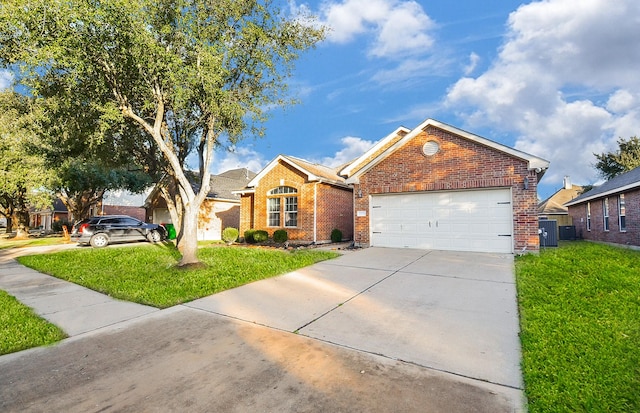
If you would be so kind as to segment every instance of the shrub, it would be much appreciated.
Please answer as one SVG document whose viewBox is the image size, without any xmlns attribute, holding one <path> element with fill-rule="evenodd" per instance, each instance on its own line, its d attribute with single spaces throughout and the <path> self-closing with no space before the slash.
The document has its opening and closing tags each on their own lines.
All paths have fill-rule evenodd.
<svg viewBox="0 0 640 413">
<path fill-rule="evenodd" d="M 254 234 L 253 233 L 253 238 L 256 243 L 263 242 L 267 241 L 269 239 L 269 235 L 267 231 L 263 230 L 256 230 Z"/>
<path fill-rule="evenodd" d="M 250 243 L 252 244 L 256 242 L 254 238 L 254 235 L 256 231 L 257 230 L 251 229 L 247 230 L 246 230 L 244 234 L 244 239 L 246 243 Z"/>
<path fill-rule="evenodd" d="M 238 229 L 232 227 L 228 227 L 223 230 L 222 234 L 222 238 L 225 242 L 229 243 L 233 243 L 234 242 L 238 239 L 239 233 Z"/>
<path fill-rule="evenodd" d="M 68 231 L 71 232 L 72 226 L 70 222 L 66 220 L 59 220 L 52 222 L 51 227 L 53 231 L 58 232 L 62 232 L 63 230 L 63 226 L 67 226 Z"/>
<path fill-rule="evenodd" d="M 331 241 L 334 242 L 341 242 L 342 240 L 342 232 L 338 229 L 336 228 L 332 230 L 331 235 Z"/>
<path fill-rule="evenodd" d="M 287 241 L 288 240 L 288 236 L 287 231 L 283 229 L 278 229 L 280 230 L 276 230 L 273 234 L 273 240 L 277 243 L 283 243 Z"/>
</svg>

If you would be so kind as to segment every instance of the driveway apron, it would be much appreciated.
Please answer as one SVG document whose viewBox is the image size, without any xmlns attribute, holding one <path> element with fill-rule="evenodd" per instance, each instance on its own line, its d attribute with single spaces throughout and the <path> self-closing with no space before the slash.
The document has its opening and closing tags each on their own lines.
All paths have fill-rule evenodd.
<svg viewBox="0 0 640 413">
<path fill-rule="evenodd" d="M 496 384 L 508 391 L 522 389 L 518 316 L 512 255 L 401 249 L 369 248 L 345 254 L 337 259 L 317 264 L 279 277 L 261 281 L 188 303 L 189 307 L 307 336 L 345 347 L 367 352 L 487 383 Z"/>
</svg>

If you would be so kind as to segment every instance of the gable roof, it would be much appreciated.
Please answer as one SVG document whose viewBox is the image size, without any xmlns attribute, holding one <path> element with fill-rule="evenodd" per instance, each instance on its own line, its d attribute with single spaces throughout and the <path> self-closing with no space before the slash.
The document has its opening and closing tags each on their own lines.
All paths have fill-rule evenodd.
<svg viewBox="0 0 640 413">
<path fill-rule="evenodd" d="M 229 170 L 217 175 L 211 175 L 209 185 L 210 189 L 207 195 L 207 199 L 219 199 L 232 200 L 236 201 L 240 199 L 238 195 L 234 191 L 245 186 L 247 182 L 254 178 L 257 174 L 245 168 L 239 168 L 237 169 Z"/>
<path fill-rule="evenodd" d="M 537 171 L 540 178 L 549 167 L 549 161 L 498 143 L 468 132 L 430 118 L 429 118 L 412 130 L 404 128 L 400 128 L 380 141 L 366 153 L 355 161 L 353 164 L 339 172 L 347 178 L 347 183 L 356 183 L 361 175 L 390 155 L 396 150 L 425 130 L 428 126 L 433 126 L 463 138 L 491 148 L 528 162 L 528 169 Z"/>
<path fill-rule="evenodd" d="M 345 166 L 339 170 L 340 175 L 348 177 L 354 174 L 359 170 L 367 165 L 368 162 L 375 158 L 398 141 L 411 132 L 411 130 L 401 126 L 382 139 L 366 152 L 358 158 Z"/>
<path fill-rule="evenodd" d="M 601 185 L 585 193 L 571 201 L 564 204 L 566 207 L 611 195 L 621 193 L 633 189 L 640 188 L 640 167 L 639 167 L 615 177 Z"/>
<path fill-rule="evenodd" d="M 252 179 L 246 184 L 246 188 L 242 190 L 237 190 L 233 193 L 250 193 L 258 185 L 259 181 L 281 162 L 282 162 L 294 168 L 306 176 L 308 181 L 315 182 L 321 182 L 344 187 L 348 187 L 343 177 L 338 174 L 337 168 L 333 168 L 322 165 L 299 158 L 280 154 L 275 158 Z"/>
<path fill-rule="evenodd" d="M 245 186 L 248 181 L 257 175 L 246 168 L 237 168 L 215 175 L 210 175 L 209 191 L 206 198 L 214 200 L 239 202 L 241 197 L 233 191 Z M 199 191 L 200 185 L 200 181 L 197 173 L 193 171 L 185 171 L 188 180 L 189 180 L 194 191 Z M 149 206 L 157 196 L 161 196 L 158 184 L 156 184 L 145 199 L 144 206 Z"/>
<path fill-rule="evenodd" d="M 579 195 L 583 188 L 581 186 L 571 185 L 571 188 L 569 189 L 563 187 L 548 198 L 538 204 L 538 214 L 568 214 L 568 208 L 564 204 L 574 199 Z"/>
</svg>

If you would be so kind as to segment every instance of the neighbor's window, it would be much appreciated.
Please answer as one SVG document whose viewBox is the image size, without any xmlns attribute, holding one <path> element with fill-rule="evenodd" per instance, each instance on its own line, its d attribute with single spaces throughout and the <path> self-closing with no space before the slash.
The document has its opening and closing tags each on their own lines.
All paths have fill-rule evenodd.
<svg viewBox="0 0 640 413">
<path fill-rule="evenodd" d="M 604 231 L 609 231 L 609 204 L 608 200 L 610 199 L 606 198 L 603 201 L 603 221 Z"/>
<path fill-rule="evenodd" d="M 269 191 L 267 200 L 268 214 L 268 227 L 297 227 L 298 209 L 298 202 L 297 189 L 289 186 L 280 186 Z M 281 217 L 284 217 L 284 222 L 281 222 Z M 284 206 L 284 212 L 282 209 Z"/>
<path fill-rule="evenodd" d="M 619 224 L 619 228 L 621 232 L 627 231 L 626 230 L 626 211 L 624 194 L 620 194 L 618 198 L 618 208 Z"/>
<path fill-rule="evenodd" d="M 591 213 L 590 202 L 587 202 L 587 222 L 586 227 L 587 225 L 587 231 L 591 231 Z"/>
</svg>

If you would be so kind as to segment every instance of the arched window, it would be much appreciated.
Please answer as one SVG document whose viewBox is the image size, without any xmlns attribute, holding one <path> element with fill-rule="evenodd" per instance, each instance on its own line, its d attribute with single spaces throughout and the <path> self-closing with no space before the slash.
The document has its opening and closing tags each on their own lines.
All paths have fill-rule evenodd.
<svg viewBox="0 0 640 413">
<path fill-rule="evenodd" d="M 298 203 L 297 189 L 289 186 L 280 186 L 269 191 L 267 195 L 267 225 L 270 227 L 297 227 Z M 282 217 L 284 217 L 284 222 L 280 222 Z"/>
</svg>

